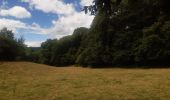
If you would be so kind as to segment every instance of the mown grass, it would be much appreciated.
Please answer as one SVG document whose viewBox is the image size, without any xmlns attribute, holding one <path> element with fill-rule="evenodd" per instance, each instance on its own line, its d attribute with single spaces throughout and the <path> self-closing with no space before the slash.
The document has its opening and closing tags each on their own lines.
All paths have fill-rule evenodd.
<svg viewBox="0 0 170 100">
<path fill-rule="evenodd" d="M 62 68 L 52 67 L 45 65 L 38 64 L 26 62 L 6 62 L 4 63 L 0 63 L 0 100 L 166 100 L 170 98 L 170 69 L 121 69 L 117 68 L 103 69 L 95 69 L 76 67 L 70 66 L 72 67 L 66 67 Z"/>
</svg>

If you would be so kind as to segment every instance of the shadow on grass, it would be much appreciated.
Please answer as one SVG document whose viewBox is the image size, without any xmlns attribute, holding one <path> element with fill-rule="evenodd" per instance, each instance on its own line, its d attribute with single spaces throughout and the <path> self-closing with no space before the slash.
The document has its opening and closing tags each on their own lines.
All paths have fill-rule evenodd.
<svg viewBox="0 0 170 100">
<path fill-rule="evenodd" d="M 112 68 L 117 68 L 132 69 L 159 69 L 170 68 L 170 63 L 166 63 L 164 64 L 126 64 L 112 65 L 105 65 L 107 64 L 103 65 L 80 65 L 76 64 L 64 65 L 55 65 L 45 64 L 43 65 L 47 65 L 51 67 L 59 67 L 63 68 L 72 67 L 80 67 L 84 68 L 99 69 L 104 69 L 109 68 L 107 69 Z M 6 62 L 16 62 L 14 61 L 0 61 L 0 65 L 2 65 Z M 38 64 L 42 64 L 44 63 L 30 62 L 33 63 Z M 21 61 L 16 61 L 19 62 L 23 62 Z"/>
<path fill-rule="evenodd" d="M 168 68 L 169 70 L 170 66 L 170 65 L 113 65 L 115 66 L 111 65 L 108 65 L 104 66 L 83 66 L 86 68 L 99 69 L 104 69 L 109 68 L 107 69 L 116 68 L 131 69 L 161 69 Z"/>
<path fill-rule="evenodd" d="M 80 66 L 85 68 L 100 69 L 104 69 L 109 68 L 107 69 L 112 68 L 117 68 L 132 69 L 157 69 L 170 68 L 170 64 L 168 63 L 164 64 L 127 64 L 113 65 L 104 65 L 90 66 L 89 65 L 85 66 Z M 79 66 L 81 65 L 77 65 L 75 66 Z"/>
</svg>

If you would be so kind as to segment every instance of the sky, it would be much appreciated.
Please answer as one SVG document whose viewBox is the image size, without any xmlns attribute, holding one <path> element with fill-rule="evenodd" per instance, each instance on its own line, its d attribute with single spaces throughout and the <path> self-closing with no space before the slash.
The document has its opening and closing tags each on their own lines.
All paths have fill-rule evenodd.
<svg viewBox="0 0 170 100">
<path fill-rule="evenodd" d="M 0 29 L 6 27 L 14 32 L 16 38 L 23 37 L 24 37 L 25 41 L 25 44 L 30 47 L 38 47 L 40 46 L 42 42 L 46 41 L 48 39 L 60 38 L 69 35 L 71 35 L 76 28 L 81 27 L 85 27 L 89 28 L 94 18 L 94 16 L 86 14 L 82 11 L 81 12 L 82 7 L 86 5 L 86 6 L 91 4 L 93 0 L 0 0 Z"/>
</svg>

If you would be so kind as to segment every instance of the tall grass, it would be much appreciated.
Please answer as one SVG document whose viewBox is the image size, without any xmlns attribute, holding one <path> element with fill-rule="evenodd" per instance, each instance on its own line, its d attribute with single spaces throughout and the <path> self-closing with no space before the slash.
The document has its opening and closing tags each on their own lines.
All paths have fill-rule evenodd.
<svg viewBox="0 0 170 100">
<path fill-rule="evenodd" d="M 117 68 L 97 69 L 84 68 L 71 66 L 69 67 L 61 68 L 26 62 L 7 62 L 0 65 L 0 100 L 71 100 L 69 99 L 76 100 L 134 100 L 168 100 L 170 97 L 170 69 L 121 69 Z"/>
</svg>

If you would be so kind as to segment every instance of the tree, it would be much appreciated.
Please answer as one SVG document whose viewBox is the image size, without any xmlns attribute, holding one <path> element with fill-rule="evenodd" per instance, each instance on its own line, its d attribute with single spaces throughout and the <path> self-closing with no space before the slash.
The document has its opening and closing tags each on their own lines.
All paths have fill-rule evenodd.
<svg viewBox="0 0 170 100">
<path fill-rule="evenodd" d="M 52 60 L 51 62 L 53 54 L 53 52 L 54 54 L 53 49 L 56 43 L 57 45 L 58 41 L 58 40 L 55 39 L 55 40 L 48 39 L 47 41 L 41 44 L 41 56 L 40 54 L 41 59 L 40 59 L 42 63 L 48 64 L 52 64 Z"/>
<path fill-rule="evenodd" d="M 170 24 L 169 20 L 170 16 L 169 11 L 169 0 L 94 0 L 93 4 L 89 6 L 85 6 L 84 9 L 85 13 L 89 12 L 93 15 L 96 15 L 91 25 L 90 29 L 83 28 L 79 28 L 74 31 L 73 35 L 68 36 L 64 37 L 59 40 L 49 40 L 42 44 L 42 53 L 45 63 L 53 65 L 59 66 L 74 64 L 78 64 L 84 66 L 98 67 L 113 66 L 124 66 L 147 65 L 169 65 L 170 53 Z"/>
<path fill-rule="evenodd" d="M 6 38 L 13 40 L 14 40 L 14 33 L 13 35 L 12 31 L 8 30 L 5 26 L 5 28 L 2 28 L 0 32 L 0 36 Z"/>
<path fill-rule="evenodd" d="M 72 34 L 74 35 L 64 37 L 59 40 L 48 40 L 41 45 L 42 62 L 46 64 L 61 66 L 75 64 L 78 54 L 81 53 L 81 49 L 83 48 L 82 43 L 83 45 L 82 41 L 85 37 L 88 30 L 89 29 L 85 28 L 81 27 L 82 28 L 75 29 L 74 33 Z"/>
<path fill-rule="evenodd" d="M 85 6 L 83 10 L 84 12 L 85 10 L 86 15 L 89 11 L 91 14 L 91 15 L 95 15 L 97 12 L 101 10 L 105 12 L 106 15 L 110 15 L 114 12 L 117 12 L 119 10 L 115 8 L 117 7 L 113 7 L 115 6 L 119 6 L 122 0 L 113 0 L 115 1 L 111 0 L 94 0 L 93 3 L 95 3 L 89 6 Z"/>
<path fill-rule="evenodd" d="M 8 28 L 3 28 L 0 32 L 0 60 L 10 61 L 15 60 L 20 57 L 20 59 L 22 55 L 23 56 L 25 52 L 23 51 L 25 51 L 23 41 L 22 42 L 20 38 L 17 42 L 17 39 L 14 38 L 14 36 L 13 32 L 7 29 Z"/>
<path fill-rule="evenodd" d="M 117 0 L 113 1 L 101 0 L 96 0 L 94 4 L 97 9 L 97 13 L 95 18 L 92 24 L 86 40 L 87 44 L 85 49 L 79 57 L 78 63 L 82 65 L 105 65 L 109 64 L 114 65 L 132 65 L 138 63 L 147 65 L 157 63 L 163 63 L 162 61 L 168 58 L 168 57 L 164 55 L 169 55 L 168 53 L 169 49 L 165 49 L 169 43 L 164 41 L 170 39 L 165 39 L 164 33 L 168 36 L 168 32 L 161 32 L 161 28 L 165 21 L 169 20 L 168 13 L 166 10 L 168 10 L 168 7 L 169 1 L 165 0 L 162 1 L 158 0 L 155 1 L 151 0 Z M 109 6 L 105 7 L 107 3 L 109 3 Z M 168 26 L 167 23 L 164 28 Z M 163 44 L 166 47 L 162 47 Z M 92 9 L 88 11 L 93 11 Z"/>
<path fill-rule="evenodd" d="M 15 60 L 15 59 L 18 55 L 18 46 L 16 41 L 3 37 L 0 36 L 0 60 L 3 60 L 8 61 L 9 60 L 10 61 Z"/>
</svg>

